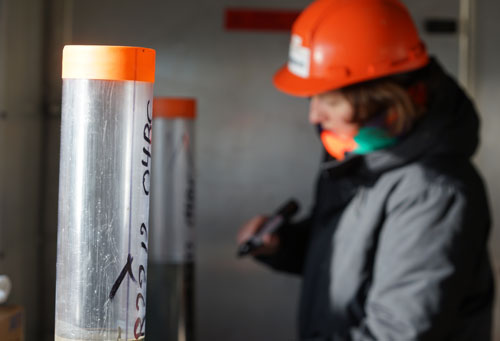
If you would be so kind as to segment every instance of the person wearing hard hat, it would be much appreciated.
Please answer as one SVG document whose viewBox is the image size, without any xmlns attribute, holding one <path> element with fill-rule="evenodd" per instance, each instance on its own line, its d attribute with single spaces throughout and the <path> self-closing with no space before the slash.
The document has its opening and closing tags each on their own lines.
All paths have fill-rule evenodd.
<svg viewBox="0 0 500 341">
<path fill-rule="evenodd" d="M 397 0 L 317 0 L 304 10 L 293 25 L 288 64 L 276 73 L 273 84 L 288 95 L 310 98 L 309 121 L 317 127 L 326 152 L 317 183 L 315 203 L 309 217 L 303 221 L 285 226 L 275 234 L 264 238 L 264 245 L 254 252 L 255 258 L 278 270 L 300 274 L 303 279 L 299 312 L 299 332 L 301 340 L 490 340 L 494 287 L 487 246 L 490 227 L 490 212 L 483 182 L 470 160 L 477 147 L 479 122 L 474 106 L 461 88 L 448 76 L 435 59 L 429 57 L 406 8 Z M 241 228 L 238 239 L 241 244 L 259 230 L 266 218 L 258 215 Z"/>
</svg>

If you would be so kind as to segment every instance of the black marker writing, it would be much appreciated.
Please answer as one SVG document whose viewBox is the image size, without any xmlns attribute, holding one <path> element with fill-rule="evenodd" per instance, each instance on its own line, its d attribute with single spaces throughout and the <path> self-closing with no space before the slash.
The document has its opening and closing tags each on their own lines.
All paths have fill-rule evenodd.
<svg viewBox="0 0 500 341">
<path fill-rule="evenodd" d="M 109 295 L 109 299 L 113 299 L 117 292 L 126 275 L 129 274 L 129 275 L 133 282 L 135 282 L 136 281 L 134 276 L 132 272 L 132 266 L 133 258 L 129 253 L 127 260 L 127 262 L 120 273 L 118 277 L 113 285 Z"/>
<path fill-rule="evenodd" d="M 138 316 L 134 325 L 134 336 L 136 340 L 145 335 L 146 307 L 146 300 L 145 296 L 146 292 L 146 264 L 138 264 L 138 281 L 140 292 L 137 293 L 136 300 L 136 309 Z M 149 196 L 150 190 L 150 171 L 151 149 L 152 123 L 151 101 L 148 101 L 146 111 L 146 116 L 147 120 L 144 126 L 143 133 L 144 140 L 146 143 L 142 150 L 143 154 L 143 158 L 141 161 L 142 166 L 145 167 L 142 177 L 143 192 L 146 197 Z M 144 236 L 144 240 L 140 242 L 141 248 L 147 255 L 148 251 L 148 229 L 146 223 L 142 222 L 139 229 L 140 234 Z"/>
</svg>

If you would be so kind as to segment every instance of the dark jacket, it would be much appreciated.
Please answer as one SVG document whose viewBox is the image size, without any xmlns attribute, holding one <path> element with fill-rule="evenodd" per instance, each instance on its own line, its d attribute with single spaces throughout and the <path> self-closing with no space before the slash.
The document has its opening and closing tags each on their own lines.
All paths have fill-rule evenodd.
<svg viewBox="0 0 500 341">
<path fill-rule="evenodd" d="M 299 328 L 301 340 L 437 340 L 459 340 L 482 341 L 491 339 L 491 321 L 494 288 L 487 247 L 490 224 L 490 213 L 483 183 L 470 160 L 478 144 L 478 118 L 472 103 L 452 79 L 433 61 L 425 72 L 430 94 L 428 111 L 409 134 L 393 147 L 363 155 L 352 155 L 341 162 L 326 160 L 319 177 L 315 204 L 309 219 L 281 229 L 281 248 L 274 256 L 260 259 L 276 269 L 302 274 L 303 281 L 300 305 Z"/>
</svg>

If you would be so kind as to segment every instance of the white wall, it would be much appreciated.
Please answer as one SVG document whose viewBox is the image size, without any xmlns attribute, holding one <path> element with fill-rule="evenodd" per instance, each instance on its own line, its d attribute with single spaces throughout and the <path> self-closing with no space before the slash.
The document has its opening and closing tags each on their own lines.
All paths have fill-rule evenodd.
<svg viewBox="0 0 500 341">
<path fill-rule="evenodd" d="M 0 33 L 0 84 L 0 109 L 3 113 L 0 117 L 0 225 L 4 257 L 0 259 L 0 273 L 10 275 L 13 285 L 10 303 L 22 304 L 25 308 L 27 324 L 26 334 L 27 340 L 34 340 L 38 334 L 39 316 L 39 298 L 43 293 L 41 289 L 41 257 L 39 249 L 40 187 L 41 137 L 41 74 L 42 28 L 42 0 L 4 0 L 1 14 Z"/>
</svg>

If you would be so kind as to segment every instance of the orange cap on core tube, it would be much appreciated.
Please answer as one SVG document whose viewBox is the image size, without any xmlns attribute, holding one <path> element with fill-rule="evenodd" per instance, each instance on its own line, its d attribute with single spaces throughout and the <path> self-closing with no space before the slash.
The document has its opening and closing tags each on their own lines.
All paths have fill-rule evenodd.
<svg viewBox="0 0 500 341">
<path fill-rule="evenodd" d="M 147 48 L 123 46 L 87 45 L 68 45 L 63 48 L 62 78 L 91 79 L 126 81 L 133 81 L 154 82 L 155 68 L 155 50 Z"/>
</svg>

